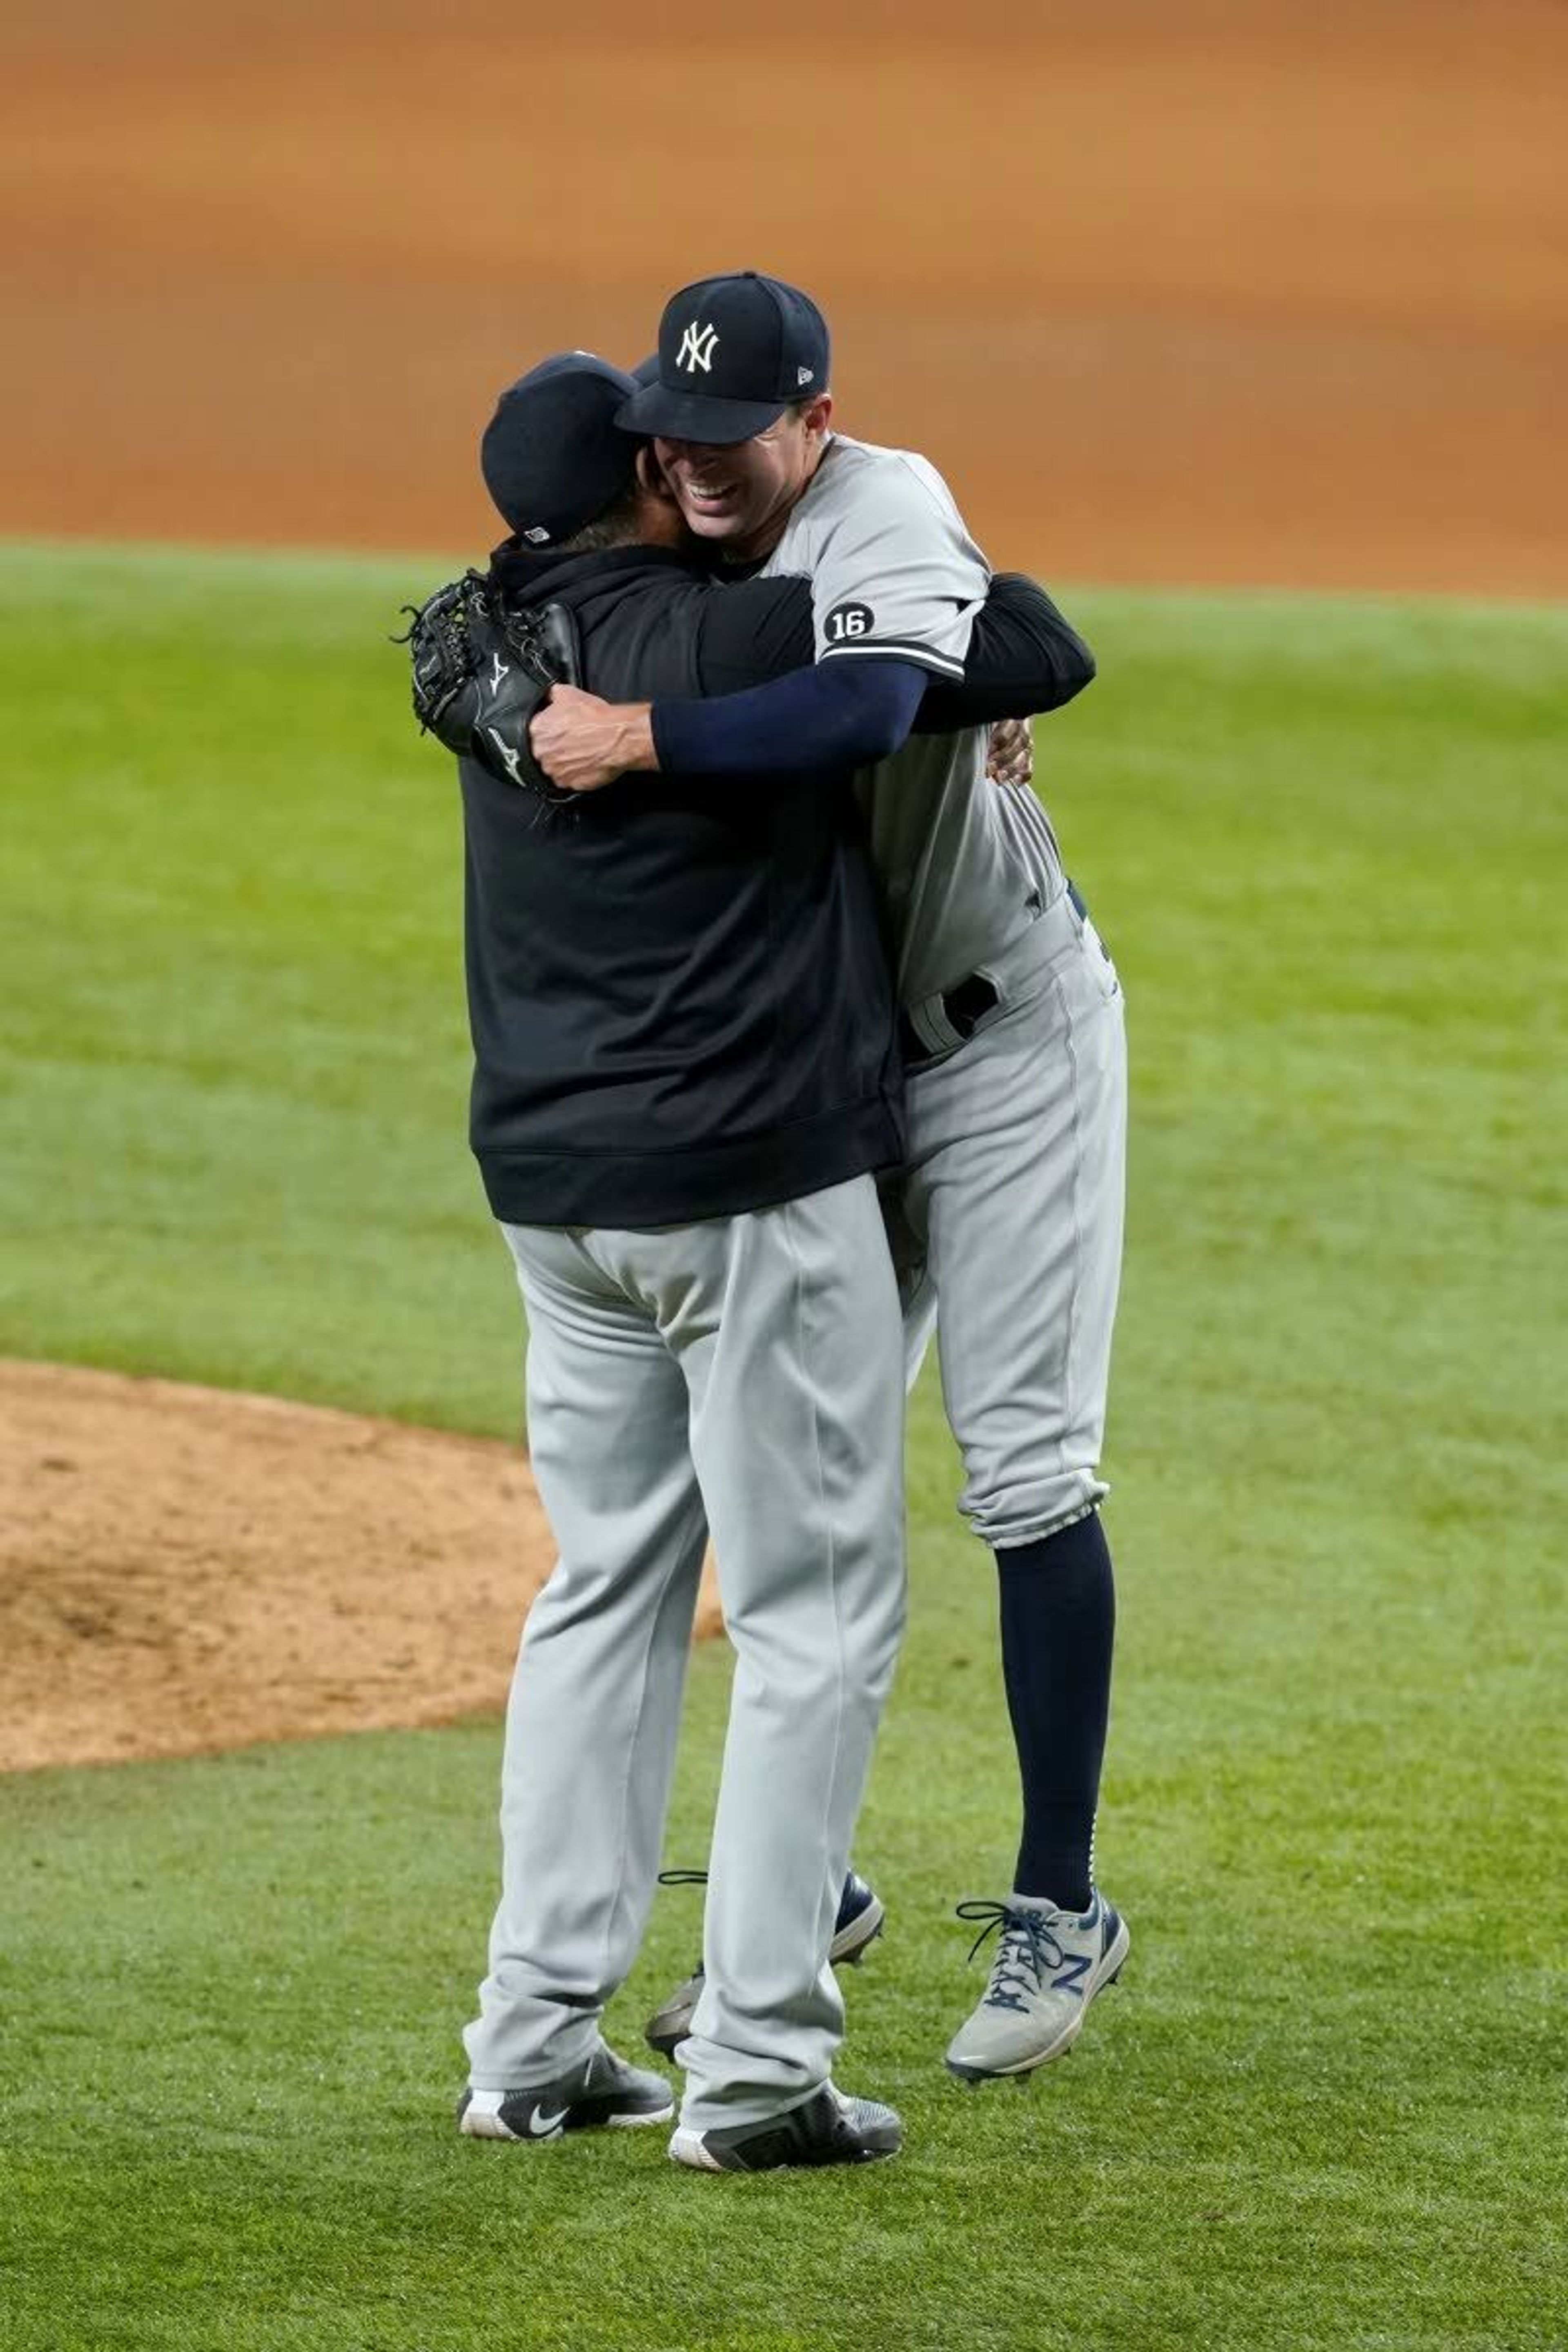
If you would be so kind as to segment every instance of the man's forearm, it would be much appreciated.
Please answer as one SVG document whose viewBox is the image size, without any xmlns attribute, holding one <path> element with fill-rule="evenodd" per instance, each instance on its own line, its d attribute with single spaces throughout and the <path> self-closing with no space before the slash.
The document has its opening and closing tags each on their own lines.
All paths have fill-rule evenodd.
<svg viewBox="0 0 1568 2352">
<path fill-rule="evenodd" d="M 908 738 L 928 676 L 915 664 L 891 657 L 858 656 L 825 661 L 741 692 L 703 699 L 660 698 L 652 706 L 651 736 L 660 770 L 686 775 L 785 774 L 861 766 L 889 757 Z"/>
<path fill-rule="evenodd" d="M 569 686 L 558 687 L 530 725 L 531 750 L 553 783 L 569 791 L 595 791 L 622 774 L 654 770 L 688 776 L 796 775 L 869 766 L 892 755 L 910 736 L 930 674 L 914 662 L 869 655 L 836 658 L 792 670 L 762 685 L 706 698 L 662 698 L 653 703 L 614 705 Z M 1017 678 L 1026 667 L 1016 659 L 1008 669 L 1003 708 L 1017 709 Z M 945 730 L 979 723 L 979 717 L 959 715 L 943 721 Z"/>
</svg>

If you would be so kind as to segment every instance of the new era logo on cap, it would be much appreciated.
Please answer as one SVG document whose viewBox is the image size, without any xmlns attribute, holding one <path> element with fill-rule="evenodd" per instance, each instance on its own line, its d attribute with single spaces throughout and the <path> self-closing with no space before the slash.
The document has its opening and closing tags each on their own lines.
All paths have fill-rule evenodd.
<svg viewBox="0 0 1568 2352">
<path fill-rule="evenodd" d="M 752 271 L 703 279 L 679 290 L 666 306 L 660 328 L 658 378 L 627 402 L 617 421 L 629 432 L 722 445 L 747 439 L 767 429 L 802 394 L 826 388 L 830 341 L 817 306 L 799 289 Z"/>
</svg>

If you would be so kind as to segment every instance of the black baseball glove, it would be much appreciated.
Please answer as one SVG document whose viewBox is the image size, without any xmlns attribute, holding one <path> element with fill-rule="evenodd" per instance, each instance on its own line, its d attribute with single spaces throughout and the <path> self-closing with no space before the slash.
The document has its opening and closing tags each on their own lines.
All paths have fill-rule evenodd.
<svg viewBox="0 0 1568 2352">
<path fill-rule="evenodd" d="M 429 596 L 418 608 L 405 606 L 412 620 L 408 631 L 393 641 L 409 645 L 413 708 L 422 732 L 431 731 L 448 750 L 477 761 L 500 781 L 518 786 L 554 806 L 573 803 L 576 796 L 555 786 L 534 760 L 529 746 L 528 725 L 556 682 L 576 683 L 580 673 L 576 633 L 570 613 L 559 604 L 508 612 L 489 579 L 471 570 Z"/>
</svg>

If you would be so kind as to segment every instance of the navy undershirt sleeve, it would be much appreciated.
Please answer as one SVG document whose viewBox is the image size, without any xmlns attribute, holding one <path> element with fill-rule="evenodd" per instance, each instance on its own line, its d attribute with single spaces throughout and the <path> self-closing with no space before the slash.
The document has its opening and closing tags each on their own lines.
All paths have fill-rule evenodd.
<svg viewBox="0 0 1568 2352">
<path fill-rule="evenodd" d="M 1068 702 L 1095 678 L 1096 667 L 1090 650 L 1039 584 L 1023 574 L 997 573 L 976 617 L 961 684 L 932 676 L 915 725 L 916 733 L 942 733 L 1054 709 Z"/>
<path fill-rule="evenodd" d="M 704 699 L 660 698 L 652 704 L 651 727 L 659 766 L 665 772 L 690 776 L 745 773 L 763 775 L 859 766 L 887 758 L 905 742 L 928 681 L 928 673 L 915 663 L 893 658 L 858 656 L 822 662 L 741 692 Z"/>
</svg>

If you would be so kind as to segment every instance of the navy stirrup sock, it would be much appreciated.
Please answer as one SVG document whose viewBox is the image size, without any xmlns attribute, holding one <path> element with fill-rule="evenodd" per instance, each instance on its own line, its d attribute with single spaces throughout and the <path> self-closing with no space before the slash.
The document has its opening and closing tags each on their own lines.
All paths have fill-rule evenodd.
<svg viewBox="0 0 1568 2352">
<path fill-rule="evenodd" d="M 1024 1826 L 1013 1891 L 1041 1897 L 1070 1911 L 1085 1911 L 1091 1895 L 1093 1831 L 1108 1720 L 1115 1613 L 1113 1567 L 1097 1511 L 1038 1541 L 997 1550 L 1004 1675 L 1023 1786 Z"/>
</svg>

